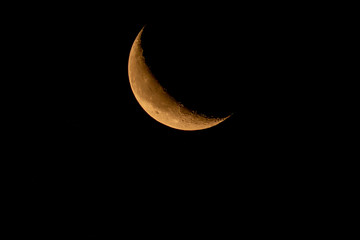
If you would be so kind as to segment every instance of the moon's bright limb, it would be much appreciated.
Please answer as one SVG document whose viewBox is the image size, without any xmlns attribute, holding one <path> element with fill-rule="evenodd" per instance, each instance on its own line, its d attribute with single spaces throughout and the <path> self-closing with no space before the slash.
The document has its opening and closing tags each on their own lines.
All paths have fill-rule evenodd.
<svg viewBox="0 0 360 240">
<path fill-rule="evenodd" d="M 141 42 L 144 29 L 143 27 L 134 42 L 130 53 L 128 69 L 131 88 L 137 100 L 143 109 L 153 118 L 159 122 L 169 127 L 176 129 L 188 131 L 192 131 L 206 129 L 215 126 L 224 121 L 231 116 L 220 118 L 209 117 L 198 113 L 189 109 L 177 101 L 165 91 L 147 65 L 145 59 Z"/>
</svg>

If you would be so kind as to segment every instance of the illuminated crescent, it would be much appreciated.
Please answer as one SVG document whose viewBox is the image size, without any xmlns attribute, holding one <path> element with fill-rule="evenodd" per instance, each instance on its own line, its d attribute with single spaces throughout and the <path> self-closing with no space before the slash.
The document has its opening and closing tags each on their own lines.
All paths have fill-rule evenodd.
<svg viewBox="0 0 360 240">
<path fill-rule="evenodd" d="M 130 54 L 128 68 L 129 77 L 131 88 L 137 100 L 143 109 L 153 118 L 159 122 L 169 127 L 180 130 L 190 131 L 201 130 L 213 127 L 224 121 L 231 116 L 220 118 L 205 116 L 187 108 L 167 93 L 167 92 L 152 73 L 145 61 L 145 58 L 143 54 L 142 41 L 143 27 L 133 44 Z"/>
</svg>

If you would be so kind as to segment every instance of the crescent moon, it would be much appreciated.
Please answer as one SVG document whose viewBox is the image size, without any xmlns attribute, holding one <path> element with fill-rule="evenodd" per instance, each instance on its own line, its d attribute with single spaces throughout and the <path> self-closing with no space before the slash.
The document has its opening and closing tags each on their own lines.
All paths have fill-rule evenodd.
<svg viewBox="0 0 360 240">
<path fill-rule="evenodd" d="M 188 108 L 169 95 L 153 74 L 147 64 L 146 64 L 142 46 L 142 36 L 145 26 L 137 36 L 132 46 L 129 58 L 128 70 L 130 83 L 132 91 L 141 107 L 155 120 L 169 127 L 180 130 L 191 131 L 201 130 L 213 127 L 221 123 L 230 117 L 220 118 L 206 116 Z"/>
</svg>

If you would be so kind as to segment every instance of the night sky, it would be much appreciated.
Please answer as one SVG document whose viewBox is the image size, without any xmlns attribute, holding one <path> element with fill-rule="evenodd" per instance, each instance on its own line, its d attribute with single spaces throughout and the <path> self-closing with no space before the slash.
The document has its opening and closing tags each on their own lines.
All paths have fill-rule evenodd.
<svg viewBox="0 0 360 240">
<path fill-rule="evenodd" d="M 59 219 L 54 225 L 58 234 L 98 238 L 102 236 L 122 236 L 130 231 L 136 235 L 150 230 L 137 226 L 155 224 L 160 230 L 180 227 L 179 223 L 166 222 L 170 217 L 176 215 L 184 228 L 217 226 L 215 230 L 221 232 L 233 227 L 234 222 L 222 217 L 224 213 L 237 211 L 240 204 L 247 211 L 253 208 L 245 206 L 261 205 L 262 199 L 270 196 L 280 184 L 285 190 L 297 183 L 284 180 L 297 172 L 295 163 L 304 140 L 310 117 L 303 114 L 304 89 L 302 57 L 294 57 L 305 52 L 299 48 L 299 37 L 290 32 L 284 33 L 289 27 L 276 28 L 272 25 L 255 23 L 259 28 L 255 31 L 247 25 L 219 23 L 205 26 L 201 32 L 196 31 L 204 25 L 200 23 L 189 28 L 183 27 L 181 36 L 169 28 L 173 41 L 174 54 L 184 54 L 174 60 L 175 78 L 190 76 L 186 81 L 203 81 L 193 87 L 208 97 L 211 91 L 219 101 L 210 100 L 217 111 L 225 110 L 234 113 L 232 117 L 216 127 L 202 131 L 188 132 L 171 129 L 155 121 L 140 107 L 131 90 L 127 71 L 129 54 L 133 41 L 145 23 L 130 23 L 104 19 L 88 20 L 81 18 L 49 23 L 33 35 L 41 49 L 35 60 L 36 69 L 41 69 L 41 82 L 36 89 L 37 104 L 27 116 L 34 119 L 35 125 L 27 124 L 34 137 L 28 137 L 41 153 L 28 165 L 32 173 L 28 183 L 32 197 L 45 196 L 42 201 L 49 208 L 48 217 Z M 196 53 L 197 47 L 187 48 L 178 44 L 192 38 L 201 49 Z M 156 71 L 170 77 L 173 69 L 167 67 L 167 72 Z M 209 86 L 204 85 L 204 77 L 208 80 Z M 190 92 L 191 97 L 196 99 L 196 94 Z M 206 55 L 206 61 L 200 58 Z"/>
</svg>

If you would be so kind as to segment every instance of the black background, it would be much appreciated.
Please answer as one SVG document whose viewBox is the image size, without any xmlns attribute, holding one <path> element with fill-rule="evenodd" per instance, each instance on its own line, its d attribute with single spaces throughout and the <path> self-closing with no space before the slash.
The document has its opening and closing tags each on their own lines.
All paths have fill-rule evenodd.
<svg viewBox="0 0 360 240">
<path fill-rule="evenodd" d="M 318 123 L 313 121 L 316 107 L 311 106 L 310 99 L 317 86 L 312 83 L 311 69 L 314 58 L 310 61 L 307 56 L 309 49 L 314 48 L 313 34 L 302 35 L 296 22 L 278 24 L 263 20 L 253 21 L 251 25 L 236 22 L 211 24 L 199 23 L 190 28 L 182 27 L 180 37 L 173 27 L 168 32 L 176 39 L 165 44 L 179 43 L 193 39 L 201 49 L 195 54 L 197 47 L 190 48 L 173 46 L 175 54 L 185 54 L 173 60 L 178 63 L 173 67 L 180 73 L 175 78 L 193 76 L 202 83 L 195 85 L 196 92 L 189 93 L 194 100 L 197 91 L 203 90 L 204 76 L 210 81 L 209 93 L 203 93 L 220 113 L 224 106 L 225 111 L 235 113 L 230 119 L 213 128 L 196 132 L 187 132 L 171 129 L 157 122 L 145 113 L 137 102 L 130 88 L 127 71 L 129 54 L 133 41 L 145 23 L 134 23 L 105 18 L 103 14 L 101 18 L 72 17 L 33 26 L 23 35 L 32 42 L 25 52 L 26 59 L 32 63 L 25 71 L 32 78 L 27 96 L 33 100 L 23 103 L 27 107 L 24 140 L 30 147 L 24 150 L 31 160 L 25 164 L 27 198 L 34 200 L 34 205 L 47 210 L 43 218 L 49 219 L 50 233 L 98 238 L 105 236 L 122 236 L 130 232 L 141 234 L 160 229 L 184 228 L 189 229 L 204 226 L 204 231 L 214 225 L 221 236 L 239 222 L 230 220 L 231 213 L 259 211 L 265 203 L 270 204 L 273 195 L 282 194 L 291 195 L 291 190 L 304 180 L 300 175 L 302 170 L 312 165 L 303 159 L 316 137 L 316 132 L 308 133 Z M 244 223 L 251 225 L 257 216 L 251 215 Z M 167 220 L 177 215 L 181 224 Z M 192 80 L 187 78 L 186 87 L 182 86 L 180 92 L 187 89 Z M 171 75 L 172 71 L 164 72 L 162 77 Z M 148 47 L 150 58 L 155 56 Z M 151 223 L 159 226 L 152 229 Z M 215 102 L 212 94 L 217 94 Z"/>
</svg>

